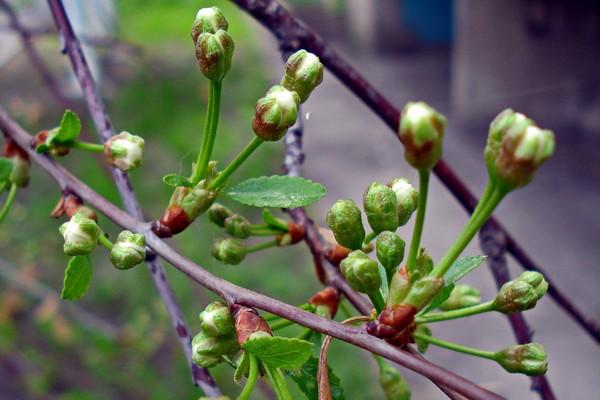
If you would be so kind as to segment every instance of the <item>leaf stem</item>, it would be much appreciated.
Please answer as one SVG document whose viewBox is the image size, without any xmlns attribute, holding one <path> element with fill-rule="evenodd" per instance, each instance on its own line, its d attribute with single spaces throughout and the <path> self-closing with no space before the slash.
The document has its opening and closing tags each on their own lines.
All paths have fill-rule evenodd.
<svg viewBox="0 0 600 400">
<path fill-rule="evenodd" d="M 413 232 L 409 254 L 407 260 L 407 269 L 410 273 L 415 265 L 423 229 L 427 202 L 429 181 L 431 170 L 429 169 L 425 169 L 423 170 L 419 170 L 419 186 L 418 203 L 416 220 Z"/>
<path fill-rule="evenodd" d="M 259 370 L 257 357 L 250 353 L 248 353 L 249 357 L 249 375 L 243 390 L 237 398 L 237 400 L 248 400 L 254 388 L 255 384 L 257 380 Z"/>
<path fill-rule="evenodd" d="M 211 156 L 215 141 L 220 111 L 221 93 L 222 83 L 219 81 L 210 81 L 210 87 L 208 104 L 206 118 L 201 146 L 196 164 L 195 164 L 191 180 L 194 186 L 204 177 Z"/>
<path fill-rule="evenodd" d="M 368 244 L 369 243 L 374 239 L 376 238 L 378 234 L 375 232 L 370 232 L 370 233 L 366 235 L 364 240 L 363 241 L 364 244 Z"/>
<path fill-rule="evenodd" d="M 90 152 L 94 152 L 98 153 L 100 152 L 104 152 L 104 145 L 95 143 L 91 143 L 74 140 L 65 143 L 65 145 L 71 148 L 77 149 Z"/>
<path fill-rule="evenodd" d="M 105 235 L 102 231 L 98 238 L 98 243 L 99 243 L 105 247 L 110 251 L 113 247 L 114 245 Z"/>
<path fill-rule="evenodd" d="M 279 244 L 279 240 L 272 240 L 274 241 L 270 241 L 247 247 L 247 253 L 257 252 L 258 251 L 274 247 L 277 247 Z"/>
<path fill-rule="evenodd" d="M 255 136 L 254 138 L 238 155 L 213 181 L 211 181 L 207 188 L 209 190 L 218 190 L 225 182 L 246 160 L 264 141 L 258 137 Z"/>
<path fill-rule="evenodd" d="M 488 302 L 469 307 L 459 309 L 436 313 L 423 315 L 416 318 L 415 321 L 418 323 L 426 323 L 442 321 L 460 318 L 478 314 L 487 312 L 494 311 L 493 304 L 493 300 Z"/>
<path fill-rule="evenodd" d="M 7 215 L 15 199 L 18 187 L 16 183 L 12 183 L 10 187 L 9 192 L 7 198 L 3 207 L 0 211 L 0 222 L 1 224 Z"/>
<path fill-rule="evenodd" d="M 496 353 L 489 351 L 481 350 L 449 342 L 427 335 L 415 332 L 413 334 L 413 338 L 428 342 L 437 346 L 445 348 L 451 350 L 474 356 L 478 357 L 492 360 L 496 360 Z"/>
<path fill-rule="evenodd" d="M 382 294 L 380 290 L 378 290 L 373 293 L 368 294 L 368 298 L 369 297 L 378 313 L 382 311 L 385 306 L 385 301 Z"/>
<path fill-rule="evenodd" d="M 280 369 L 274 369 L 263 363 L 263 366 L 268 376 L 271 381 L 276 395 L 279 400 L 292 400 L 291 394 L 283 376 Z"/>
</svg>

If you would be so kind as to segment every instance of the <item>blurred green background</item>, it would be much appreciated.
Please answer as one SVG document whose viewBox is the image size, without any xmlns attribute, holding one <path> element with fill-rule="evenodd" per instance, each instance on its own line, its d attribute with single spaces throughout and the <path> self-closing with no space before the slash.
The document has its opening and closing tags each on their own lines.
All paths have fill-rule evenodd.
<svg viewBox="0 0 600 400">
<path fill-rule="evenodd" d="M 126 272 L 116 271 L 108 261 L 107 252 L 100 248 L 93 254 L 94 274 L 89 292 L 73 305 L 59 299 L 67 259 L 57 227 L 64 221 L 48 218 L 60 196 L 59 188 L 33 164 L 31 185 L 18 193 L 18 199 L 6 221 L 0 227 L 0 349 L 0 397 L 8 399 L 109 399 L 195 399 L 202 393 L 191 384 L 190 374 L 170 323 L 147 271 L 142 266 Z M 224 82 L 222 112 L 214 157 L 223 167 L 253 136 L 250 126 L 255 101 L 281 78 L 270 74 L 262 57 L 266 50 L 277 54 L 277 48 L 265 49 L 261 42 L 265 33 L 244 13 L 227 1 L 159 1 L 123 0 L 115 1 L 117 46 L 111 45 L 96 48 L 103 71 L 102 90 L 114 127 L 143 136 L 147 142 L 143 168 L 132 173 L 133 184 L 149 220 L 159 217 L 167 203 L 172 189 L 161 182 L 162 176 L 171 173 L 189 174 L 199 146 L 209 85 L 198 71 L 189 32 L 199 6 L 217 5 L 225 11 L 236 46 L 234 66 Z M 213 260 L 209 250 L 214 239 L 224 234 L 202 217 L 189 229 L 169 242 L 206 269 L 228 280 L 293 304 L 302 304 L 321 287 L 314 275 L 311 256 L 303 244 L 283 250 L 273 249 L 249 256 L 241 266 L 227 266 Z M 32 134 L 58 125 L 63 112 L 30 65 L 23 51 L 0 70 L 3 106 Z M 74 151 L 60 162 L 104 196 L 121 205 L 106 168 L 81 152 Z M 379 391 L 368 383 L 373 377 L 347 359 L 361 357 L 360 351 L 338 342 L 332 346 L 331 362 L 350 393 Z M 167 265 L 168 274 L 193 332 L 199 329 L 197 315 L 214 296 Z M 279 173 L 283 152 L 282 142 L 263 146 L 233 179 L 238 182 L 247 177 Z M 67 68 L 55 34 L 35 38 L 36 47 L 57 78 L 66 80 Z M 224 393 L 236 398 L 240 390 L 232 381 L 233 368 L 222 364 L 212 371 Z M 86 128 L 88 141 L 97 139 L 81 99 L 73 100 Z M 223 202 L 258 223 L 260 211 Z M 120 230 L 101 215 L 100 226 L 114 238 Z M 272 398 L 272 393 L 259 387 L 252 398 Z M 285 333 L 295 334 L 298 330 L 289 329 Z"/>
</svg>

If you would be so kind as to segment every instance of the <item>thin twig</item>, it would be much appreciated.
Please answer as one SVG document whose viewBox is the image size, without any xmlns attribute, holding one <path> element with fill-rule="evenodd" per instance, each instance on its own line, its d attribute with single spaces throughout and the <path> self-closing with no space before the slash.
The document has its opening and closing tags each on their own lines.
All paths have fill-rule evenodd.
<svg viewBox="0 0 600 400">
<path fill-rule="evenodd" d="M 337 77 L 345 87 L 360 99 L 378 116 L 388 125 L 394 135 L 397 135 L 400 113 L 395 107 L 329 45 L 313 31 L 295 18 L 275 0 L 231 0 L 265 26 L 278 40 L 280 49 L 285 56 L 301 48 L 311 52 L 318 56 L 325 67 Z M 440 160 L 434 168 L 434 172 L 453 195 L 471 213 L 478 200 L 444 160 Z M 547 292 L 559 306 L 569 315 L 591 336 L 600 344 L 600 326 L 578 309 L 558 287 L 555 283 L 551 283 L 551 289 Z M 519 262 L 526 269 L 538 271 L 544 275 L 549 282 L 548 275 L 535 263 L 531 259 L 501 224 L 493 218 L 492 219 L 507 237 L 507 249 Z"/>
<path fill-rule="evenodd" d="M 214 275 L 177 252 L 152 232 L 151 224 L 141 221 L 120 209 L 94 191 L 49 157 L 35 152 L 30 146 L 31 136 L 20 127 L 6 112 L 0 105 L 0 129 L 26 151 L 31 159 L 48 172 L 57 182 L 62 190 L 72 191 L 120 227 L 144 235 L 148 245 L 154 252 L 196 282 L 223 298 L 230 304 L 239 304 L 257 308 L 276 315 L 317 331 L 334 337 L 384 357 L 452 389 L 469 398 L 485 400 L 500 399 L 499 396 L 441 367 L 402 351 L 387 343 L 366 333 L 364 329 L 344 325 L 338 322 L 327 319 L 284 303 L 280 301 L 233 284 Z"/>
<path fill-rule="evenodd" d="M 64 50 L 68 56 L 81 87 L 95 126 L 103 142 L 109 139 L 115 133 L 111 122 L 80 45 L 63 6 L 61 0 L 48 0 L 49 5 L 59 33 L 64 43 Z M 180 344 L 192 373 L 194 383 L 200 387 L 208 397 L 219 397 L 220 391 L 208 370 L 199 367 L 192 361 L 191 346 L 191 332 L 169 282 L 161 261 L 153 254 L 149 252 L 146 262 L 151 275 L 177 334 Z M 143 220 L 143 213 L 128 176 L 125 172 L 112 167 L 111 172 L 126 209 L 129 214 L 139 220 Z"/>
</svg>

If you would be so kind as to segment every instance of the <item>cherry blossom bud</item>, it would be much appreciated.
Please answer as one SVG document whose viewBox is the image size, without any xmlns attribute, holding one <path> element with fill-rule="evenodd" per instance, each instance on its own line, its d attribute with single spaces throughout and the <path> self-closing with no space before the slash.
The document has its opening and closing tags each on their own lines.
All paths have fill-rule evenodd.
<svg viewBox="0 0 600 400">
<path fill-rule="evenodd" d="M 117 268 L 123 270 L 129 269 L 144 261 L 146 256 L 145 244 L 145 237 L 141 234 L 135 234 L 127 230 L 125 230 L 119 234 L 114 245 L 110 253 L 110 262 Z"/>
<path fill-rule="evenodd" d="M 404 178 L 391 180 L 387 185 L 395 192 L 397 199 L 398 226 L 403 226 L 407 223 L 414 212 L 417 208 L 418 204 L 418 191 L 412 186 L 408 180 Z"/>
<path fill-rule="evenodd" d="M 374 182 L 366 189 L 363 195 L 363 207 L 369 224 L 375 233 L 386 231 L 394 232 L 398 227 L 397 204 L 397 198 L 395 193 L 390 187 Z"/>
<path fill-rule="evenodd" d="M 541 274 L 530 270 L 525 276 L 521 276 L 504 284 L 500 289 L 498 294 L 493 303 L 495 310 L 507 314 L 525 311 L 535 307 L 539 298 L 541 298 L 546 292 L 548 285 Z"/>
<path fill-rule="evenodd" d="M 226 232 L 230 235 L 237 238 L 244 239 L 248 238 L 251 233 L 251 225 L 249 221 L 244 217 L 238 214 L 233 214 L 233 215 L 225 219 L 224 227 Z"/>
<path fill-rule="evenodd" d="M 384 268 L 389 277 L 403 260 L 405 251 L 405 242 L 399 236 L 392 232 L 384 231 L 379 234 L 376 239 L 376 254 L 377 258 Z"/>
<path fill-rule="evenodd" d="M 308 98 L 311 93 L 322 81 L 324 68 L 318 57 L 313 54 L 301 49 L 289 57 L 286 63 L 286 72 L 280 84 L 287 89 L 297 93 L 300 98 L 300 103 L 304 103 Z"/>
<path fill-rule="evenodd" d="M 222 11 L 217 7 L 207 7 L 199 10 L 193 23 L 191 35 L 194 45 L 197 41 L 199 35 L 203 33 L 215 33 L 219 30 L 227 31 L 228 27 L 228 23 Z"/>
<path fill-rule="evenodd" d="M 468 307 L 476 305 L 480 303 L 481 299 L 480 292 L 475 288 L 468 285 L 457 285 L 452 291 L 449 298 L 442 303 L 439 308 L 446 311 Z"/>
<path fill-rule="evenodd" d="M 214 203 L 208 210 L 208 219 L 212 222 L 218 226 L 223 227 L 225 226 L 225 220 L 233 214 L 231 210 L 224 206 L 218 203 Z"/>
<path fill-rule="evenodd" d="M 210 33 L 206 32 L 201 34 L 198 38 L 196 44 L 196 57 L 198 61 L 198 65 L 203 75 L 213 82 L 221 82 L 231 68 L 232 62 L 232 58 L 235 46 L 233 41 L 229 34 L 224 30 L 219 30 L 215 33 Z"/>
<path fill-rule="evenodd" d="M 117 135 L 113 136 L 104 143 L 104 154 L 107 162 L 111 165 L 123 171 L 130 171 L 140 166 L 142 161 L 142 155 L 145 143 L 141 137 L 133 135 L 125 131 L 123 131 Z"/>
<path fill-rule="evenodd" d="M 64 238 L 64 252 L 68 255 L 72 256 L 88 254 L 96 247 L 97 241 L 100 234 L 100 230 L 96 222 L 80 213 L 76 213 L 71 219 L 60 226 L 59 231 Z"/>
<path fill-rule="evenodd" d="M 404 144 L 405 150 L 405 157 L 408 163 L 415 168 L 420 170 L 427 169 L 431 169 L 441 157 L 442 153 L 442 139 L 445 133 L 446 121 L 445 117 L 424 102 L 409 102 L 402 110 L 399 132 L 399 139 Z"/>
<path fill-rule="evenodd" d="M 225 303 L 221 301 L 215 301 L 207 306 L 204 311 L 201 312 L 199 316 L 201 323 L 201 329 L 209 335 L 214 336 L 228 335 L 236 331 L 235 330 L 233 315 Z"/>
<path fill-rule="evenodd" d="M 195 363 L 203 367 L 208 368 L 212 367 L 223 361 L 222 356 L 234 356 L 239 350 L 239 346 L 235 332 L 227 335 L 213 336 L 208 334 L 207 332 L 201 331 L 192 339 L 192 358 Z"/>
<path fill-rule="evenodd" d="M 255 106 L 255 114 L 252 123 L 252 129 L 259 138 L 265 141 L 278 141 L 285 135 L 288 129 L 296 122 L 300 98 L 296 92 L 290 91 L 282 86 L 276 85 L 271 88 L 263 98 L 259 99 Z"/>
<path fill-rule="evenodd" d="M 365 236 L 365 231 L 362 222 L 361 214 L 360 210 L 352 200 L 348 199 L 341 199 L 336 202 L 326 214 L 326 223 L 332 231 L 336 240 L 341 246 L 354 250 L 361 249 Z"/>
<path fill-rule="evenodd" d="M 380 289 L 382 282 L 378 263 L 374 260 L 370 259 L 362 250 L 356 250 L 351 253 L 341 262 L 340 267 L 342 273 L 352 288 L 360 292 L 368 294 L 373 293 Z"/>
<path fill-rule="evenodd" d="M 247 249 L 244 244 L 235 239 L 227 238 L 220 238 L 215 241 L 212 249 L 212 253 L 213 257 L 222 262 L 226 264 L 233 265 L 237 265 L 241 263 L 244 259 L 247 253 Z"/>
<path fill-rule="evenodd" d="M 537 343 L 527 343 L 529 344 L 517 345 L 508 347 L 496 353 L 496 361 L 507 371 L 511 373 L 521 373 L 530 376 L 538 376 L 546 373 L 547 369 L 547 354 L 543 346 Z"/>
</svg>

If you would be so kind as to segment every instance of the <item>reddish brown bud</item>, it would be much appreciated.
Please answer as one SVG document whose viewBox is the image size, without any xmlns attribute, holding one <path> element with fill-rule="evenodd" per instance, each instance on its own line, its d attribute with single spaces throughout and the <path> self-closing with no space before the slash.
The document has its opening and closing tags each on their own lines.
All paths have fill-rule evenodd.
<svg viewBox="0 0 600 400">
<path fill-rule="evenodd" d="M 295 244 L 303 240 L 305 237 L 306 232 L 304 226 L 293 222 L 289 222 L 287 225 L 288 231 L 291 236 L 291 243 L 289 244 Z"/>
<path fill-rule="evenodd" d="M 390 338 L 402 332 L 413 324 L 417 309 L 412 305 L 403 303 L 384 308 L 376 321 L 370 322 L 367 326 L 367 332 L 374 336 L 382 338 Z"/>
<path fill-rule="evenodd" d="M 327 259 L 333 264 L 335 265 L 339 265 L 343 259 L 345 259 L 352 250 L 349 249 L 340 245 L 336 245 L 335 247 L 329 249 L 326 255 Z"/>
<path fill-rule="evenodd" d="M 50 216 L 54 218 L 58 218 L 62 216 L 62 215 L 66 215 L 67 219 L 71 219 L 76 212 L 82 213 L 89 218 L 97 222 L 98 222 L 97 216 L 93 210 L 85 206 L 84 205 L 82 200 L 76 195 L 72 193 L 65 193 L 61 198 L 54 209 L 51 213 Z"/>
<path fill-rule="evenodd" d="M 13 156 L 17 156 L 22 159 L 28 161 L 29 157 L 27 153 L 21 148 L 11 139 L 7 137 L 5 143 L 3 151 L 3 155 L 8 158 L 12 158 Z"/>
<path fill-rule="evenodd" d="M 412 335 L 415 330 L 415 324 L 410 325 L 410 326 L 391 338 L 385 340 L 394 346 L 401 348 L 405 346 L 409 343 L 413 341 Z"/>
<path fill-rule="evenodd" d="M 187 216 L 187 215 L 181 206 L 169 206 L 158 221 L 153 226 L 152 230 L 160 237 L 170 237 L 184 230 L 189 226 L 191 222 Z"/>
<path fill-rule="evenodd" d="M 335 288 L 331 287 L 327 287 L 316 294 L 309 299 L 308 303 L 316 306 L 321 305 L 326 305 L 329 309 L 330 318 L 334 317 L 337 311 L 340 299 L 339 290 Z"/>
<path fill-rule="evenodd" d="M 47 140 L 50 130 L 44 130 L 35 135 L 32 141 L 33 147 L 34 149 L 41 145 L 48 145 Z M 69 147 L 58 144 L 56 144 L 48 151 L 52 154 L 59 156 L 64 156 L 69 153 L 70 149 Z"/>
<path fill-rule="evenodd" d="M 266 321 L 259 315 L 257 311 L 249 307 L 243 306 L 235 303 L 232 307 L 232 311 L 234 318 L 238 341 L 241 347 L 250 337 L 250 336 L 257 332 L 263 332 L 273 337 L 273 334 Z"/>
</svg>

